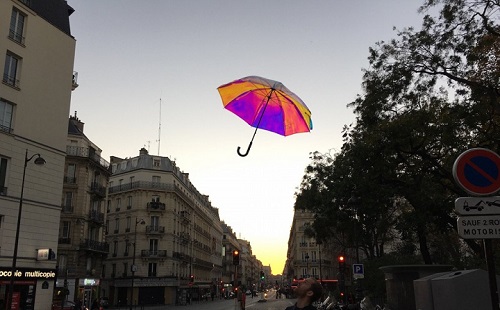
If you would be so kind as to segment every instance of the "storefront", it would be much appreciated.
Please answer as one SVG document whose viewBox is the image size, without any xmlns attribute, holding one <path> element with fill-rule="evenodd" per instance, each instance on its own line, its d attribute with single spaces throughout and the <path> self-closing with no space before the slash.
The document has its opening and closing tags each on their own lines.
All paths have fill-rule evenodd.
<svg viewBox="0 0 500 310">
<path fill-rule="evenodd" d="M 12 310 L 31 310 L 35 309 L 35 304 L 42 304 L 46 305 L 51 303 L 52 297 L 52 292 L 54 287 L 56 276 L 56 269 L 21 268 L 17 268 L 14 277 L 12 300 Z M 0 267 L 0 303 L 3 307 L 3 309 L 7 309 L 10 290 L 10 285 L 12 272 L 9 267 Z"/>
</svg>

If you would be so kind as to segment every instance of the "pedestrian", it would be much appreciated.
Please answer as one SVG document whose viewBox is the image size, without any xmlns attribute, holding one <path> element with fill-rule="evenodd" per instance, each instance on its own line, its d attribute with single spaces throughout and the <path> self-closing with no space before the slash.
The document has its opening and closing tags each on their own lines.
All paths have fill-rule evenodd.
<svg viewBox="0 0 500 310">
<path fill-rule="evenodd" d="M 317 310 L 312 304 L 316 301 L 320 299 L 323 293 L 323 290 L 321 284 L 317 282 L 314 278 L 308 278 L 299 282 L 297 287 L 293 290 L 297 299 L 295 304 L 286 308 L 285 310 Z"/>
</svg>

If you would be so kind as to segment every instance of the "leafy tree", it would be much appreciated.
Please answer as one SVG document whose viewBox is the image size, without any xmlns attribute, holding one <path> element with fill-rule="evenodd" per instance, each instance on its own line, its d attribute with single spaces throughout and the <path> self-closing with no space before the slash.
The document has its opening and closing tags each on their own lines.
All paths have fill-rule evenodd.
<svg viewBox="0 0 500 310">
<path fill-rule="evenodd" d="M 427 0 L 421 8 L 421 12 L 438 12 L 437 17 L 426 14 L 420 31 L 408 28 L 398 32 L 397 37 L 389 42 L 380 42 L 370 49 L 369 68 L 365 70 L 363 80 L 364 95 L 360 95 L 350 104 L 356 115 L 356 124 L 344 128 L 344 144 L 340 152 L 334 155 L 314 153 L 296 198 L 295 208 L 311 210 L 317 218 L 312 227 L 319 239 L 333 241 L 344 247 L 358 244 L 368 258 L 382 257 L 387 244 L 409 257 L 418 249 L 424 263 L 441 263 L 468 264 L 456 260 L 457 254 L 465 251 L 456 234 L 456 216 L 452 213 L 454 199 L 464 192 L 455 185 L 452 174 L 453 163 L 460 153 L 472 147 L 484 147 L 497 151 L 500 145 L 499 111 L 500 49 L 498 17 L 500 6 L 499 1 Z M 482 256 L 481 245 L 474 240 L 465 240 L 472 252 Z"/>
</svg>

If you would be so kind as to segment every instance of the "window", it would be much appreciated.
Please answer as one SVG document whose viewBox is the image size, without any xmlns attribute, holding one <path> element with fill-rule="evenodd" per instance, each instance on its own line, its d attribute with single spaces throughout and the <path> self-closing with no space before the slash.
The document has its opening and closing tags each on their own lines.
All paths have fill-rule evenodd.
<svg viewBox="0 0 500 310">
<path fill-rule="evenodd" d="M 6 177 L 7 165 L 8 162 L 6 158 L 0 157 L 0 195 L 7 195 L 7 189 L 5 186 Z"/>
<path fill-rule="evenodd" d="M 113 279 L 116 275 L 116 264 L 112 264 L 112 272 L 111 276 Z"/>
<path fill-rule="evenodd" d="M 116 203 L 116 211 L 120 211 L 121 203 L 121 198 L 117 198 Z"/>
<path fill-rule="evenodd" d="M 68 221 L 63 221 L 61 227 L 61 237 L 64 238 L 69 238 L 70 236 L 70 224 L 72 224 Z"/>
<path fill-rule="evenodd" d="M 130 232 L 131 226 L 131 218 L 129 215 L 126 219 L 126 232 Z"/>
<path fill-rule="evenodd" d="M 76 165 L 74 164 L 69 164 L 68 163 L 66 172 L 65 181 L 66 183 L 70 183 L 72 184 L 76 183 L 76 177 L 75 179 L 76 171 Z"/>
<path fill-rule="evenodd" d="M 153 167 L 160 167 L 161 165 L 161 159 L 159 158 L 154 158 L 153 161 Z"/>
<path fill-rule="evenodd" d="M 125 249 L 124 256 L 128 256 L 129 251 L 130 247 L 130 243 L 128 239 L 126 239 L 125 242 Z"/>
<path fill-rule="evenodd" d="M 106 235 L 109 234 L 109 221 L 107 218 L 105 226 L 105 233 Z"/>
<path fill-rule="evenodd" d="M 148 276 L 153 277 L 157 276 L 156 275 L 157 265 L 157 263 L 149 263 L 148 270 Z"/>
<path fill-rule="evenodd" d="M 4 73 L 3 78 L 3 82 L 13 87 L 19 88 L 19 84 L 18 75 L 21 59 L 20 57 L 13 54 L 14 53 L 7 52 L 5 62 Z"/>
<path fill-rule="evenodd" d="M 124 272 L 123 273 L 123 277 L 126 277 L 127 275 L 128 267 L 128 263 L 124 262 L 123 264 L 123 268 Z"/>
<path fill-rule="evenodd" d="M 11 16 L 10 26 L 9 33 L 9 38 L 20 44 L 24 44 L 24 37 L 23 35 L 24 31 L 24 27 L 26 16 L 18 10 L 14 8 L 13 8 Z"/>
<path fill-rule="evenodd" d="M 100 210 L 100 201 L 98 200 L 93 200 L 91 203 L 91 211 L 95 213 L 98 213 Z"/>
<path fill-rule="evenodd" d="M 153 231 L 154 229 L 154 231 L 158 230 L 159 222 L 159 217 L 157 216 L 151 216 L 151 227 Z"/>
<path fill-rule="evenodd" d="M 11 129 L 12 121 L 13 105 L 0 98 L 0 130 L 11 133 L 12 127 Z"/>
<path fill-rule="evenodd" d="M 58 269 L 60 273 L 60 274 L 64 275 L 66 274 L 67 264 L 67 256 L 65 255 L 58 255 Z"/>
<path fill-rule="evenodd" d="M 132 207 L 132 203 L 133 199 L 132 196 L 128 196 L 127 201 L 128 199 L 127 209 L 131 209 Z"/>
<path fill-rule="evenodd" d="M 73 210 L 72 204 L 73 205 L 72 201 L 73 197 L 73 193 L 71 192 L 65 192 L 64 199 L 63 212 L 72 212 Z"/>
<path fill-rule="evenodd" d="M 86 262 L 86 270 L 87 274 L 90 274 L 91 273 L 93 268 L 92 267 L 93 263 L 92 265 L 92 257 L 87 257 Z"/>
<path fill-rule="evenodd" d="M 119 232 L 119 218 L 116 218 L 115 221 L 115 228 L 114 232 L 117 233 Z"/>
<path fill-rule="evenodd" d="M 158 239 L 151 239 L 150 241 L 150 245 L 149 249 L 150 255 L 157 255 L 158 249 Z"/>
<path fill-rule="evenodd" d="M 114 241 L 113 244 L 113 257 L 116 257 L 117 256 L 118 248 L 118 241 Z"/>
</svg>

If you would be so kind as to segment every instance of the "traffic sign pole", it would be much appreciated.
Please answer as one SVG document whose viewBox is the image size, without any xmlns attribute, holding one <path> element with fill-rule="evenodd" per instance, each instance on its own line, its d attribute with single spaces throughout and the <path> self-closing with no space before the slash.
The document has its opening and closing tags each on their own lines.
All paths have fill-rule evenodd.
<svg viewBox="0 0 500 310">
<path fill-rule="evenodd" d="M 458 214 L 465 215 L 474 215 L 476 216 L 460 217 L 457 222 L 457 230 L 462 238 L 477 239 L 483 239 L 484 248 L 489 277 L 490 295 L 493 310 L 500 310 L 493 251 L 491 239 L 496 239 L 500 237 L 495 231 L 500 231 L 499 225 L 494 223 L 500 220 L 500 216 L 478 216 L 483 210 L 487 211 L 481 214 L 499 214 L 499 212 L 490 206 L 500 207 L 500 201 L 492 197 L 481 199 L 483 197 L 465 197 L 457 199 L 455 203 L 455 210 Z M 490 150 L 482 148 L 476 148 L 463 152 L 456 160 L 453 167 L 453 175 L 457 184 L 470 194 L 478 196 L 487 196 L 496 193 L 500 190 L 500 156 L 494 152 Z M 471 236 L 477 233 L 477 236 Z"/>
</svg>

